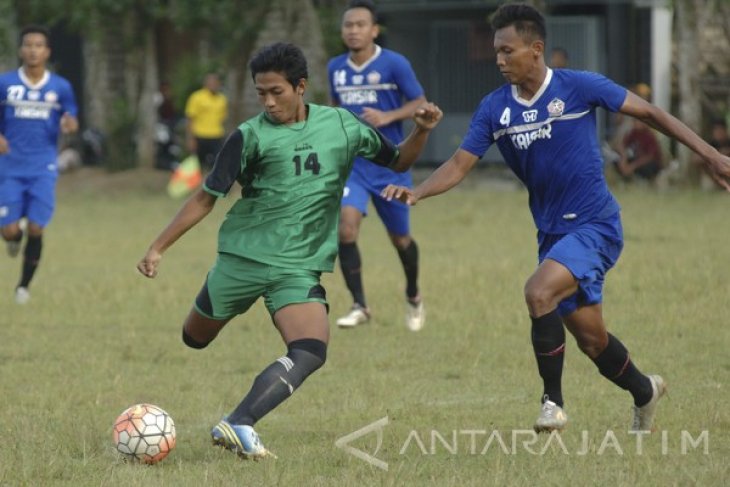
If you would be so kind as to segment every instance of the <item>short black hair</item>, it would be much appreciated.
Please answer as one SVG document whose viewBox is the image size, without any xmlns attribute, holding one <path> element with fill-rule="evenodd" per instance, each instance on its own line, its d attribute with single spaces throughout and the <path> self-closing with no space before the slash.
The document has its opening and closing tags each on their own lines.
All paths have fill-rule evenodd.
<svg viewBox="0 0 730 487">
<path fill-rule="evenodd" d="M 510 3 L 500 6 L 491 18 L 491 25 L 495 31 L 513 25 L 520 36 L 528 35 L 534 39 L 537 38 L 545 42 L 547 35 L 544 16 L 534 7 L 528 4 L 520 3 Z"/>
<path fill-rule="evenodd" d="M 375 5 L 372 0 L 350 0 L 347 7 L 346 11 L 351 9 L 358 8 L 363 8 L 367 10 L 371 13 L 373 23 L 376 24 L 378 23 L 378 14 L 377 9 Z"/>
<path fill-rule="evenodd" d="M 275 72 L 282 73 L 289 83 L 294 87 L 298 85 L 301 79 L 308 79 L 307 61 L 301 49 L 293 44 L 279 42 L 264 47 L 259 50 L 250 61 L 249 65 L 252 77 L 255 81 L 256 74 L 267 72 Z"/>
<path fill-rule="evenodd" d="M 25 35 L 30 34 L 40 34 L 44 36 L 46 41 L 46 45 L 50 47 L 50 31 L 46 27 L 39 25 L 35 24 L 31 24 L 24 27 L 21 31 L 19 35 L 19 45 L 22 45 Z"/>
</svg>

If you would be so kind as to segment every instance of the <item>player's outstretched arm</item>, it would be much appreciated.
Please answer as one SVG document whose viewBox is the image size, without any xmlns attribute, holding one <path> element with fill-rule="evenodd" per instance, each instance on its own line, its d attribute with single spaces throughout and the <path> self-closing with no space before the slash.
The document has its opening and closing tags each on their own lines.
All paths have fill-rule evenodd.
<svg viewBox="0 0 730 487">
<path fill-rule="evenodd" d="M 730 157 L 721 154 L 681 121 L 664 110 L 646 101 L 633 93 L 628 92 L 627 97 L 622 106 L 620 112 L 641 120 L 668 136 L 673 138 L 687 146 L 703 159 L 710 174 L 721 186 L 730 192 Z"/>
<path fill-rule="evenodd" d="M 398 161 L 390 168 L 400 173 L 408 170 L 420 155 L 428 139 L 429 134 L 432 129 L 436 127 L 441 119 L 443 114 L 439 107 L 432 103 L 424 103 L 414 112 L 413 119 L 415 125 L 411 132 L 405 140 L 398 145 L 399 152 Z"/>
<path fill-rule="evenodd" d="M 137 265 L 137 270 L 147 277 L 154 278 L 157 274 L 157 270 L 163 254 L 169 247 L 190 229 L 208 215 L 215 205 L 216 197 L 200 188 L 189 198 L 168 225 L 152 243 L 144 257 Z"/>
<path fill-rule="evenodd" d="M 381 196 L 387 200 L 396 199 L 410 205 L 414 205 L 421 199 L 440 194 L 447 191 L 462 181 L 478 160 L 477 156 L 469 152 L 459 148 L 453 155 L 436 170 L 422 183 L 412 190 L 405 187 L 393 185 L 389 185 L 381 192 Z"/>
<path fill-rule="evenodd" d="M 389 124 L 395 122 L 407 119 L 413 117 L 416 111 L 425 103 L 427 103 L 425 96 L 421 96 L 406 103 L 396 109 L 389 111 L 382 111 L 368 107 L 364 107 L 361 116 L 365 120 L 372 125 L 378 128 Z"/>
</svg>

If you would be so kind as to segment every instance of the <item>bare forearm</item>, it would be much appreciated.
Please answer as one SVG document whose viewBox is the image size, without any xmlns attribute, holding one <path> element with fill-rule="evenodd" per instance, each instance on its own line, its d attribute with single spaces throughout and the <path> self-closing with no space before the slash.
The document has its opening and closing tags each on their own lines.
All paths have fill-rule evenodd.
<svg viewBox="0 0 730 487">
<path fill-rule="evenodd" d="M 416 187 L 413 191 L 414 196 L 419 200 L 446 192 L 461 182 L 472 167 L 465 167 L 456 163 L 452 158 L 438 168 L 424 181 Z"/>
<path fill-rule="evenodd" d="M 213 207 L 215 202 L 215 197 L 207 193 L 203 190 L 199 188 L 186 202 L 173 219 L 154 241 L 149 248 L 161 253 L 168 248 L 189 230 L 209 214 Z"/>
<path fill-rule="evenodd" d="M 644 122 L 664 134 L 677 140 L 685 145 L 701 157 L 706 160 L 710 157 L 714 149 L 690 128 L 680 120 L 663 110 L 655 108 L 648 113 L 645 117 L 640 117 Z"/>
<path fill-rule="evenodd" d="M 404 172 L 408 170 L 418 158 L 426 144 L 430 131 L 416 125 L 405 140 L 399 144 L 399 154 L 397 163 L 391 168 L 398 172 Z"/>
</svg>

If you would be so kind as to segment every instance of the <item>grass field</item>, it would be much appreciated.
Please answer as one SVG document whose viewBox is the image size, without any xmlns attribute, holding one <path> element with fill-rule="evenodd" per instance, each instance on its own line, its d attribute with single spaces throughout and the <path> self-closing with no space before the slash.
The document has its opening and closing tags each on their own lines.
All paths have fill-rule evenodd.
<svg viewBox="0 0 730 487">
<path fill-rule="evenodd" d="M 569 338 L 563 385 L 570 425 L 560 438 L 535 440 L 527 433 L 538 411 L 541 386 L 533 359 L 522 288 L 535 263 L 534 231 L 523 191 L 503 189 L 472 176 L 464 187 L 419 205 L 413 212 L 413 229 L 421 247 L 423 292 L 429 317 L 423 332 L 412 334 L 403 325 L 403 280 L 396 255 L 374 217 L 365 222 L 361 241 L 367 294 L 376 318 L 368 326 L 346 331 L 333 328 L 328 363 L 289 400 L 256 426 L 265 443 L 280 459 L 253 463 L 210 446 L 209 429 L 242 398 L 256 374 L 285 351 L 260 302 L 246 316 L 237 318 L 208 349 L 200 352 L 185 348 L 180 339 L 180 325 L 213 259 L 217 227 L 232 198 L 220 202 L 214 213 L 167 253 L 157 280 L 143 279 L 133 268 L 148 244 L 181 204 L 165 197 L 161 175 L 141 172 L 105 178 L 86 172 L 61 179 L 57 214 L 47 233 L 43 262 L 33 286 L 31 303 L 21 308 L 11 298 L 20 263 L 0 254 L 0 486 L 98 485 L 157 486 L 280 485 L 301 486 L 422 485 L 456 486 L 607 485 L 726 485 L 730 476 L 730 368 L 728 314 L 730 247 L 730 195 L 679 190 L 657 193 L 643 188 L 624 188 L 615 192 L 623 206 L 626 244 L 621 261 L 608 277 L 604 310 L 610 330 L 624 341 L 641 370 L 662 373 L 671 388 L 658 413 L 658 432 L 642 441 L 626 433 L 630 415 L 630 396 L 603 379 Z M 148 467 L 123 463 L 113 449 L 110 424 L 123 409 L 136 402 L 152 402 L 166 409 L 177 423 L 178 447 L 159 465 Z M 334 446 L 337 439 L 387 416 L 379 449 L 374 431 L 350 443 L 388 465 L 387 472 Z M 337 272 L 324 278 L 334 319 L 351 305 Z"/>
</svg>

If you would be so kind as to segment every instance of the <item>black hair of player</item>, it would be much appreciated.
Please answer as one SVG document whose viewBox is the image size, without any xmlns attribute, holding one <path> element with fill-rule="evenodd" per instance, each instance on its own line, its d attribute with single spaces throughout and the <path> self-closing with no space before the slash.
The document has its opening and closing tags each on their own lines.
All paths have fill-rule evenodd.
<svg viewBox="0 0 730 487">
<path fill-rule="evenodd" d="M 350 1 L 346 10 L 357 8 L 363 8 L 369 11 L 371 14 L 373 24 L 378 24 L 378 16 L 377 9 L 374 3 L 370 0 L 350 0 Z"/>
<path fill-rule="evenodd" d="M 524 38 L 528 38 L 533 41 L 538 40 L 546 41 L 547 36 L 545 20 L 542 14 L 534 7 L 530 5 L 522 3 L 510 3 L 500 6 L 491 18 L 491 25 L 495 31 L 501 29 L 511 26 L 514 26 L 517 33 Z"/>
<path fill-rule="evenodd" d="M 259 50 L 250 61 L 249 66 L 252 77 L 255 81 L 255 76 L 260 73 L 271 72 L 281 73 L 295 89 L 302 79 L 308 79 L 308 71 L 306 58 L 300 48 L 292 44 L 280 42 L 263 47 Z"/>
<path fill-rule="evenodd" d="M 21 31 L 19 35 L 19 45 L 22 45 L 24 37 L 28 34 L 40 34 L 44 36 L 46 41 L 46 46 L 50 46 L 50 31 L 45 27 L 40 25 L 32 24 L 24 27 Z"/>
</svg>

